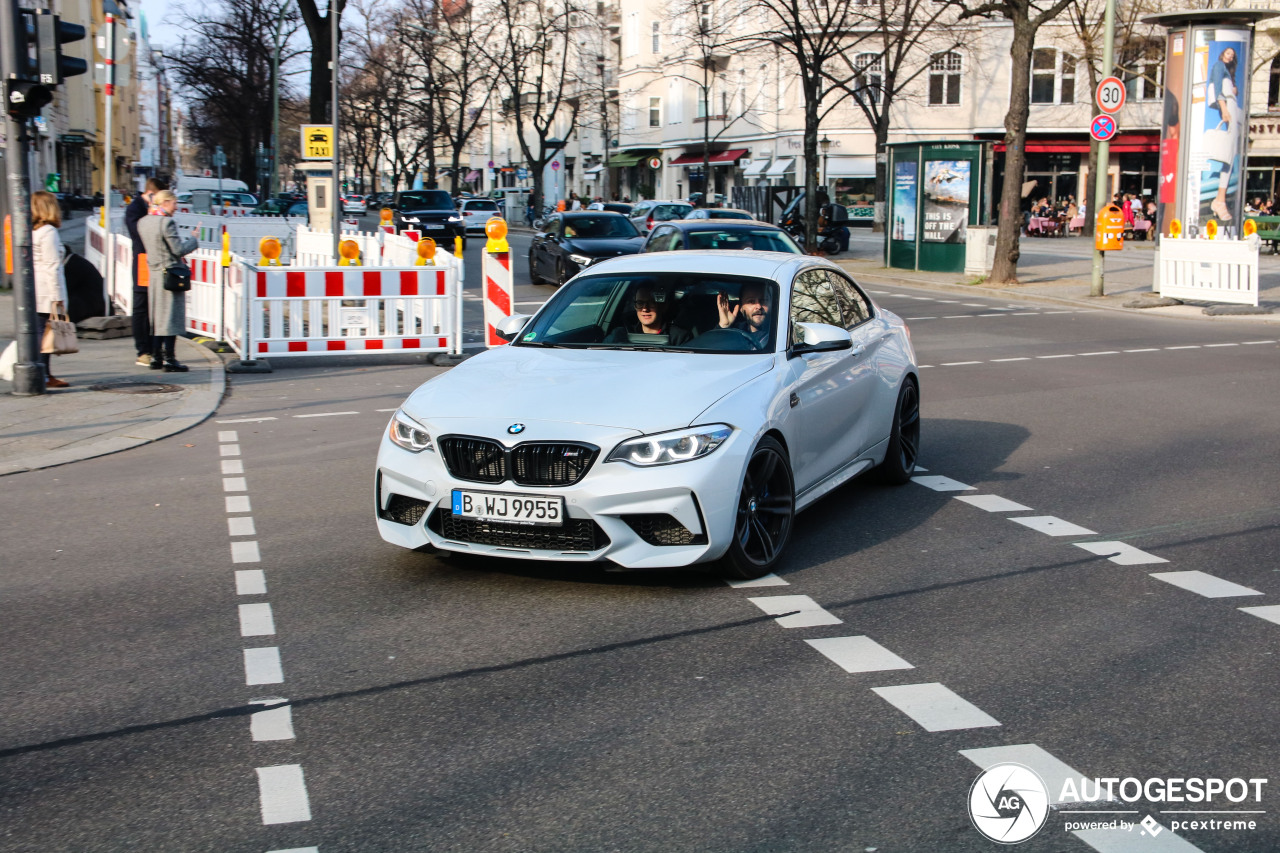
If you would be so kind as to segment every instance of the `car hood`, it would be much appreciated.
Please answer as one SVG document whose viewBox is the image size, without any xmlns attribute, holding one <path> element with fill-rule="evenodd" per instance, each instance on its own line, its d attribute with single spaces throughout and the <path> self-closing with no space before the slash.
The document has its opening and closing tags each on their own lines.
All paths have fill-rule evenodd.
<svg viewBox="0 0 1280 853">
<path fill-rule="evenodd" d="M 565 240 L 563 244 L 566 250 L 599 259 L 638 253 L 643 245 L 644 239 L 638 236 L 631 238 L 572 238 Z"/>
<path fill-rule="evenodd" d="M 413 418 L 437 423 L 447 419 L 493 419 L 500 422 L 557 421 L 627 429 L 648 433 L 685 426 L 719 398 L 771 369 L 775 358 L 770 354 L 723 355 L 602 350 L 547 349 L 503 346 L 484 352 L 416 389 L 402 407 Z"/>
<path fill-rule="evenodd" d="M 399 212 L 403 215 L 412 216 L 421 218 L 440 219 L 448 219 L 449 217 L 461 215 L 455 210 L 427 209 L 416 210 L 416 209 L 405 208 Z"/>
</svg>

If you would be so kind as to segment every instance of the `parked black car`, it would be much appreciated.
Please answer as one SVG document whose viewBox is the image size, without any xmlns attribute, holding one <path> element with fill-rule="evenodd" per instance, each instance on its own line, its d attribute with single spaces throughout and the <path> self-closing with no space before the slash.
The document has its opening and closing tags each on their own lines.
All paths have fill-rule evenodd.
<svg viewBox="0 0 1280 853">
<path fill-rule="evenodd" d="M 393 223 L 397 231 L 408 228 L 422 232 L 423 237 L 430 237 L 447 248 L 452 248 L 455 237 L 462 237 L 464 248 L 466 244 L 466 233 L 463 217 L 458 211 L 449 192 L 441 189 L 423 189 L 398 192 L 389 206 L 393 211 Z"/>
<path fill-rule="evenodd" d="M 735 220 L 681 220 L 656 224 L 645 243 L 642 252 L 652 252 L 682 250 L 705 250 L 710 249 L 767 251 L 803 254 L 801 247 L 781 228 L 763 222 Z"/>
<path fill-rule="evenodd" d="M 306 201 L 297 201 L 278 198 L 265 200 L 250 211 L 250 215 L 257 216 L 299 216 L 304 217 L 308 216 L 308 205 Z"/>
<path fill-rule="evenodd" d="M 622 255 L 639 253 L 644 238 L 623 214 L 603 211 L 578 211 L 553 214 L 546 219 L 542 228 L 533 238 L 529 253 L 530 280 L 535 284 L 553 283 L 559 286 L 588 266 L 597 261 Z"/>
</svg>

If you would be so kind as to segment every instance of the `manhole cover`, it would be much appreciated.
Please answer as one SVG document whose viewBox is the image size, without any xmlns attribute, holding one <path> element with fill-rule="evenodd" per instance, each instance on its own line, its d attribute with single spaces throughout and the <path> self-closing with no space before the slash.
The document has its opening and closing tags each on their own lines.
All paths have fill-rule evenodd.
<svg viewBox="0 0 1280 853">
<path fill-rule="evenodd" d="M 127 394 L 151 394 L 179 392 L 183 390 L 183 386 L 173 384 L 146 382 L 120 382 L 118 383 L 107 383 L 90 386 L 88 390 Z"/>
</svg>

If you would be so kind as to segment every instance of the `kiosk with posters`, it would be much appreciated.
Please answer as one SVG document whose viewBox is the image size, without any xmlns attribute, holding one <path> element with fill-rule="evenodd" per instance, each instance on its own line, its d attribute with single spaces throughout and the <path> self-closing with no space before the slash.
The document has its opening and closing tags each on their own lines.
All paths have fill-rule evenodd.
<svg viewBox="0 0 1280 853">
<path fill-rule="evenodd" d="M 935 141 L 922 143 L 897 143 L 889 145 L 887 202 L 886 267 L 960 273 L 964 270 L 969 226 L 989 224 L 990 172 L 990 144 L 970 141 L 962 142 Z"/>
</svg>

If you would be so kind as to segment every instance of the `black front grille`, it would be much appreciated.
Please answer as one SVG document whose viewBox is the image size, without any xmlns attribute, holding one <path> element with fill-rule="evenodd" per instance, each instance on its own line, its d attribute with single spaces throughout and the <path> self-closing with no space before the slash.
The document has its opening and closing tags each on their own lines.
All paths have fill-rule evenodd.
<svg viewBox="0 0 1280 853">
<path fill-rule="evenodd" d="M 694 534 L 670 514 L 633 514 L 620 516 L 622 520 L 648 544 L 658 546 L 702 545 L 707 543 L 706 533 Z"/>
<path fill-rule="evenodd" d="M 416 525 L 425 513 L 429 505 L 427 502 L 397 494 L 391 494 L 388 500 L 386 508 L 379 511 L 379 516 L 384 519 L 405 525 Z"/>
<path fill-rule="evenodd" d="M 440 439 L 441 452 L 446 465 L 452 475 L 460 479 L 477 482 L 498 483 L 506 480 L 505 448 L 499 443 L 486 439 L 461 436 L 448 436 Z"/>
<path fill-rule="evenodd" d="M 599 452 L 598 448 L 590 445 L 574 443 L 527 443 L 519 445 L 511 451 L 511 471 L 513 482 L 528 486 L 552 486 L 573 485 L 580 481 L 590 468 Z"/>
<path fill-rule="evenodd" d="M 496 546 L 528 549 L 585 552 L 595 551 L 610 545 L 610 539 L 593 519 L 566 518 L 563 526 L 536 526 L 483 521 L 455 516 L 447 508 L 439 507 L 428 519 L 428 527 L 440 536 L 454 541 Z"/>
<path fill-rule="evenodd" d="M 439 439 L 442 458 L 451 474 L 459 479 L 485 483 L 499 483 L 509 479 L 520 485 L 541 487 L 574 485 L 583 478 L 599 454 L 599 448 L 589 444 L 572 442 L 527 442 L 508 450 L 494 440 L 470 436 L 444 436 Z"/>
</svg>

